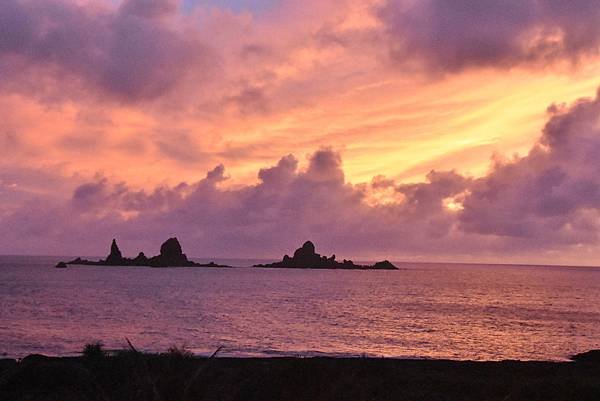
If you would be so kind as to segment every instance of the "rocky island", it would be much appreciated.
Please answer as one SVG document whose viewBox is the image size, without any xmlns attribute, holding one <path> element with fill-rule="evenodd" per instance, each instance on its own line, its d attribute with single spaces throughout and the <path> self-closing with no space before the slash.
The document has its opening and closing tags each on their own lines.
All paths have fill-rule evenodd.
<svg viewBox="0 0 600 401">
<path fill-rule="evenodd" d="M 182 252 L 181 246 L 177 238 L 170 238 L 161 245 L 159 255 L 147 258 L 142 251 L 134 258 L 124 258 L 114 238 L 112 242 L 110 253 L 105 260 L 94 261 L 86 260 L 79 257 L 68 262 L 60 262 L 55 266 L 62 269 L 68 265 L 85 265 L 108 266 L 138 266 L 161 267 L 230 267 L 223 265 L 219 265 L 213 262 L 206 264 L 201 264 L 188 260 L 187 256 Z"/>
<path fill-rule="evenodd" d="M 295 251 L 293 257 L 285 255 L 282 261 L 269 264 L 262 264 L 254 265 L 254 267 L 273 268 L 294 268 L 317 269 L 346 269 L 369 270 L 396 270 L 399 269 L 390 262 L 386 260 L 378 262 L 373 265 L 358 265 L 349 260 L 344 259 L 341 263 L 335 260 L 335 254 L 328 258 L 315 252 L 315 245 L 310 241 L 306 241 L 303 246 Z"/>
</svg>

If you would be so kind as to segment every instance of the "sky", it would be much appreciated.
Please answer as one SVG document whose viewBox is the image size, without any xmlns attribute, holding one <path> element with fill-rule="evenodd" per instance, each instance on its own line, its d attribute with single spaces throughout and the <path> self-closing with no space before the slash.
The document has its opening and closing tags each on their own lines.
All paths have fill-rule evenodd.
<svg viewBox="0 0 600 401">
<path fill-rule="evenodd" d="M 177 236 L 189 256 L 278 258 L 312 239 L 320 253 L 361 260 L 388 259 L 395 260 L 600 265 L 600 55 L 600 0 L 481 0 L 338 0 L 334 2 L 277 0 L 4 0 L 0 12 L 0 254 L 103 255 L 116 237 L 125 255 L 154 254 L 166 237 Z"/>
</svg>

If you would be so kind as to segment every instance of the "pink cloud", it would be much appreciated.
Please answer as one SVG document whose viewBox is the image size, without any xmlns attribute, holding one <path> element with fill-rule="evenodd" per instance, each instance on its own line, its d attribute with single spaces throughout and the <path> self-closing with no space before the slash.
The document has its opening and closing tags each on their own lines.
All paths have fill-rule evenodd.
<svg viewBox="0 0 600 401">
<path fill-rule="evenodd" d="M 200 6 L 184 14 L 176 0 L 128 0 L 116 5 L 60 0 L 6 0 L 0 10 L 0 91 L 6 128 L 0 128 L 0 144 L 6 151 L 0 174 L 0 253 L 103 253 L 108 239 L 121 236 L 127 249 L 151 251 L 165 238 L 178 234 L 190 254 L 225 256 L 277 256 L 310 238 L 325 252 L 370 257 L 479 257 L 510 249 L 520 252 L 558 251 L 597 246 L 598 150 L 598 100 L 584 100 L 571 107 L 555 108 L 540 140 L 527 156 L 496 164 L 486 176 L 472 179 L 456 171 L 432 171 L 421 183 L 406 184 L 380 175 L 370 183 L 351 183 L 348 152 L 366 155 L 362 170 L 371 172 L 382 153 L 398 164 L 414 161 L 418 174 L 431 159 L 413 157 L 407 140 L 428 140 L 423 153 L 438 145 L 432 137 L 463 126 L 463 118 L 452 126 L 429 123 L 484 97 L 480 92 L 450 99 L 467 79 L 443 90 L 411 84 L 413 69 L 388 71 L 389 48 L 396 64 L 417 66 L 418 71 L 459 73 L 481 67 L 507 68 L 563 60 L 571 61 L 597 54 L 600 43 L 599 13 L 593 1 L 549 2 L 387 1 L 378 7 L 351 0 L 332 3 L 287 1 L 260 16 Z M 477 152 L 494 150 L 495 143 L 488 140 L 432 156 L 451 164 Z M 301 154 L 312 152 L 307 162 L 287 153 Z M 212 165 L 219 165 L 199 180 L 197 175 Z M 345 154 L 345 168 L 340 153 L 324 146 L 330 144 Z M 373 202 L 384 191 L 386 202 Z M 224 165 L 235 172 L 230 181 Z M 275 156 L 286 155 L 272 165 Z"/>
<path fill-rule="evenodd" d="M 533 246 L 549 246 L 553 244 L 597 244 L 598 238 L 597 216 L 600 206 L 599 198 L 600 192 L 600 165 L 597 161 L 597 156 L 600 151 L 600 96 L 593 100 L 581 100 L 569 108 L 554 111 L 544 129 L 540 140 L 527 156 L 514 161 L 498 163 L 490 174 L 476 181 L 464 203 L 464 211 L 461 216 L 461 225 L 467 232 L 522 238 Z"/>
<path fill-rule="evenodd" d="M 299 170 L 297 159 L 291 155 L 283 157 L 276 165 L 259 170 L 257 185 L 223 186 L 228 177 L 222 164 L 208 172 L 203 180 L 171 187 L 160 186 L 152 191 L 133 190 L 124 183 L 112 183 L 104 177 L 76 186 L 69 200 L 45 202 L 44 198 L 31 195 L 20 208 L 2 217 L 0 236 L 3 253 L 15 253 L 14 245 L 23 252 L 102 253 L 108 240 L 116 235 L 125 244 L 149 251 L 163 239 L 176 234 L 185 241 L 188 253 L 198 255 L 273 257 L 307 239 L 313 239 L 323 250 L 355 256 L 413 257 L 417 255 L 453 258 L 482 255 L 512 249 L 517 254 L 566 250 L 584 246 L 599 247 L 600 185 L 600 167 L 596 157 L 600 150 L 600 98 L 579 101 L 572 106 L 554 110 L 538 142 L 527 156 L 506 162 L 498 162 L 489 174 L 477 179 L 464 177 L 455 172 L 431 172 L 423 184 L 401 184 L 380 176 L 370 184 L 352 185 L 346 181 L 340 155 L 333 150 L 323 149 L 313 153 L 306 169 Z M 399 196 L 395 202 L 371 205 L 368 201 L 369 193 L 392 188 Z M 459 210 L 446 207 L 446 201 L 454 197 L 462 205 Z"/>
</svg>

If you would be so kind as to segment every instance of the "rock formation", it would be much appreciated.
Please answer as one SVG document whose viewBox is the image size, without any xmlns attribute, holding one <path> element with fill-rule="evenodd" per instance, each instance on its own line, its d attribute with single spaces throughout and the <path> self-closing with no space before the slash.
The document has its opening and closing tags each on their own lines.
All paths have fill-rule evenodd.
<svg viewBox="0 0 600 401">
<path fill-rule="evenodd" d="M 159 255 L 149 258 L 147 258 L 142 251 L 133 259 L 123 257 L 115 239 L 112 241 L 110 253 L 105 260 L 95 261 L 86 260 L 79 257 L 69 262 L 61 262 L 55 267 L 65 267 L 70 264 L 75 265 L 90 265 L 113 266 L 139 266 L 162 267 L 228 267 L 230 266 L 219 265 L 213 262 L 206 264 L 201 264 L 188 260 L 187 256 L 182 252 L 181 246 L 177 238 L 170 238 L 161 245 Z"/>
<path fill-rule="evenodd" d="M 322 269 L 358 269 L 367 270 L 371 269 L 376 270 L 396 270 L 397 268 L 391 262 L 387 261 L 378 262 L 371 266 L 354 264 L 351 260 L 343 260 L 343 262 L 339 262 L 335 260 L 335 254 L 328 258 L 316 253 L 314 244 L 310 241 L 306 241 L 303 246 L 295 251 L 293 257 L 285 255 L 282 261 L 269 264 L 262 264 L 256 265 L 253 267 L 281 268 L 299 268 Z"/>
<path fill-rule="evenodd" d="M 149 259 L 149 265 L 155 267 L 182 266 L 187 266 L 191 264 L 195 265 L 195 263 L 188 260 L 186 255 L 182 251 L 181 245 L 176 238 L 170 238 L 160 246 L 160 254 Z"/>
<path fill-rule="evenodd" d="M 138 256 L 137 257 L 133 259 L 133 264 L 136 266 L 149 266 L 149 261 L 148 259 L 143 252 L 139 252 Z"/>
<path fill-rule="evenodd" d="M 374 269 L 388 270 L 397 269 L 397 267 L 387 260 L 383 260 L 385 261 L 381 261 L 376 263 L 371 267 Z"/>
<path fill-rule="evenodd" d="M 108 256 L 105 261 L 107 265 L 112 265 L 117 266 L 122 265 L 124 261 L 124 259 L 115 239 L 112 240 L 112 241 L 110 254 Z"/>
<path fill-rule="evenodd" d="M 170 238 L 160 246 L 160 254 L 149 258 L 142 251 L 134 258 L 123 257 L 115 239 L 112 240 L 110 252 L 106 259 L 97 261 L 86 260 L 79 257 L 68 262 L 61 262 L 55 267 L 64 267 L 70 265 L 129 266 L 172 267 L 229 267 L 211 262 L 207 264 L 201 264 L 188 260 L 177 238 Z M 326 257 L 316 253 L 315 246 L 311 241 L 306 241 L 303 246 L 295 251 L 292 257 L 285 255 L 282 261 L 269 264 L 257 265 L 254 267 L 278 268 L 337 269 L 384 270 L 395 270 L 398 268 L 387 260 L 378 262 L 373 265 L 361 265 L 355 264 L 350 260 L 336 261 L 336 256 Z"/>
</svg>

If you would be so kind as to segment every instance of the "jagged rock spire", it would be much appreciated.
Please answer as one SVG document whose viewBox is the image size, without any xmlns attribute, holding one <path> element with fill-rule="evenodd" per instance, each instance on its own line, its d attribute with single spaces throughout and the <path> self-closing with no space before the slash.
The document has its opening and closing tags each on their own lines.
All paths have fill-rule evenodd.
<svg viewBox="0 0 600 401">
<path fill-rule="evenodd" d="M 119 265 L 123 260 L 122 254 L 117 244 L 115 239 L 112 240 L 112 241 L 110 254 L 108 256 L 106 260 L 107 264 Z"/>
</svg>

